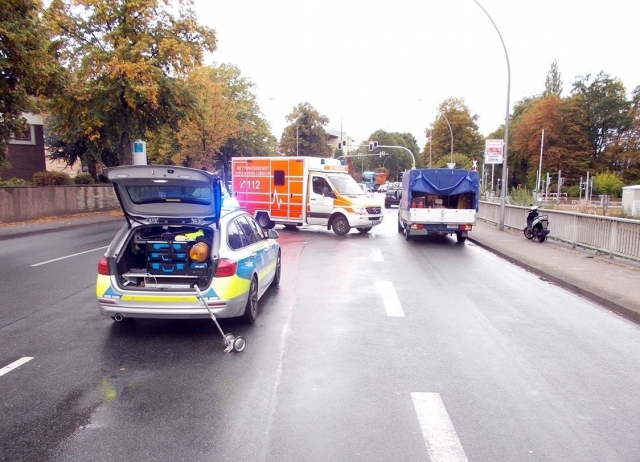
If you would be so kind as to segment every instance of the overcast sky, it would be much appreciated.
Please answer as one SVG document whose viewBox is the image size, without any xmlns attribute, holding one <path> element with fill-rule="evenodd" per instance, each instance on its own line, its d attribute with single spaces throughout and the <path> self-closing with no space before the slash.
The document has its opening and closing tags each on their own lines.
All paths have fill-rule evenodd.
<svg viewBox="0 0 640 462">
<path fill-rule="evenodd" d="M 488 17 L 474 0 L 323 0 L 315 2 L 296 0 L 194 0 L 199 21 L 217 30 L 218 50 L 209 57 L 208 63 L 229 63 L 238 67 L 243 76 L 253 82 L 260 107 L 270 124 L 274 135 L 279 139 L 286 124 L 285 118 L 299 102 L 308 102 L 331 121 L 325 129 L 345 132 L 358 141 L 365 140 L 376 130 L 413 133 L 421 149 L 425 142 L 424 132 L 436 118 L 438 104 L 450 97 L 463 98 L 472 115 L 477 113 L 480 132 L 486 136 L 505 122 L 508 82 L 507 61 L 499 35 Z M 577 76 L 604 72 L 623 81 L 629 93 L 640 84 L 639 37 L 640 0 L 609 0 L 602 2 L 578 0 L 478 0 L 498 27 L 506 46 L 510 64 L 510 108 L 524 97 L 541 93 L 551 64 L 556 59 L 564 85 L 563 95 L 568 95 Z"/>
</svg>

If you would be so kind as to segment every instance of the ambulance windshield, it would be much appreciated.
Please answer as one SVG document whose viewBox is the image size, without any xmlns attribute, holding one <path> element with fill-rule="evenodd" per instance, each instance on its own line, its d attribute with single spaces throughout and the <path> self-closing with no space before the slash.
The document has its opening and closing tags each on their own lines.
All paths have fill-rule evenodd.
<svg viewBox="0 0 640 462">
<path fill-rule="evenodd" d="M 336 189 L 337 189 L 340 195 L 366 195 L 356 181 L 348 174 L 344 173 L 345 174 L 328 174 L 328 176 Z"/>
</svg>

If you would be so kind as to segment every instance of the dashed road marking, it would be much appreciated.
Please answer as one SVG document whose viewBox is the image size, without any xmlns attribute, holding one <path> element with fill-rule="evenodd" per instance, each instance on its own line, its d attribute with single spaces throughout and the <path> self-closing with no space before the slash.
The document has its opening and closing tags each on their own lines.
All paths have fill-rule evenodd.
<svg viewBox="0 0 640 462">
<path fill-rule="evenodd" d="M 371 250 L 371 259 L 375 262 L 384 262 L 384 259 L 381 251 L 379 248 L 375 248 Z"/>
<path fill-rule="evenodd" d="M 0 376 L 2 376 L 22 365 L 35 358 L 31 357 L 22 357 L 21 359 L 17 360 L 6 366 L 1 369 L 0 370 Z"/>
<path fill-rule="evenodd" d="M 468 462 L 468 460 L 444 405 L 439 393 L 412 392 L 411 394 L 429 456 L 431 462 Z"/>
<path fill-rule="evenodd" d="M 391 281 L 377 281 L 377 288 L 386 309 L 387 316 L 392 317 L 405 317 L 405 314 L 393 284 Z"/>
</svg>

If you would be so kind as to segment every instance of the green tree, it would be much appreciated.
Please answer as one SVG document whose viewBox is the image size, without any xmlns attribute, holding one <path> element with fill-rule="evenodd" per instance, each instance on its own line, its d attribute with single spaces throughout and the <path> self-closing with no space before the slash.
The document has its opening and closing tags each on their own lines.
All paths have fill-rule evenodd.
<svg viewBox="0 0 640 462">
<path fill-rule="evenodd" d="M 547 75 L 545 82 L 545 90 L 543 96 L 557 95 L 560 96 L 562 92 L 563 88 L 563 84 L 556 60 L 554 60 Z"/>
<path fill-rule="evenodd" d="M 280 145 L 279 149 L 282 154 L 290 156 L 297 156 L 328 157 L 332 154 L 332 150 L 328 142 L 328 134 L 324 127 L 328 124 L 329 120 L 326 116 L 322 115 L 314 108 L 310 104 L 305 102 L 297 105 L 290 114 L 286 116 L 286 121 L 291 124 L 285 128 L 281 137 Z"/>
<path fill-rule="evenodd" d="M 365 171 L 375 171 L 383 167 L 393 179 L 401 177 L 401 172 L 408 170 L 413 166 L 413 159 L 408 152 L 401 148 L 379 148 L 373 153 L 379 153 L 383 151 L 388 155 L 384 156 L 370 156 L 362 158 L 359 163 L 364 166 Z M 369 136 L 369 140 L 364 143 L 368 145 L 369 141 L 377 141 L 380 146 L 400 146 L 409 150 L 415 159 L 418 167 L 422 166 L 419 154 L 419 148 L 413 135 L 409 133 L 389 132 L 382 130 L 377 130 Z M 367 147 L 359 150 L 360 152 L 369 154 Z"/>
<path fill-rule="evenodd" d="M 594 79 L 589 75 L 579 77 L 573 85 L 572 94 L 577 98 L 584 113 L 587 125 L 586 127 L 591 144 L 591 156 L 593 160 L 592 165 L 599 170 L 606 169 L 615 169 L 615 160 L 605 154 L 607 148 L 629 124 L 630 103 L 626 99 L 626 90 L 624 85 L 618 78 L 612 78 L 607 74 L 600 72 Z"/>
<path fill-rule="evenodd" d="M 429 151 L 429 143 L 431 143 L 431 153 L 433 165 L 445 165 L 451 161 L 451 134 L 453 134 L 453 152 L 461 154 L 469 159 L 469 165 L 472 158 L 478 158 L 484 147 L 484 137 L 479 133 L 477 124 L 478 116 L 471 114 L 463 99 L 457 98 L 449 98 L 439 105 L 439 114 L 432 125 L 432 129 L 426 131 L 430 134 L 429 141 L 422 153 L 423 162 L 428 165 Z"/>
<path fill-rule="evenodd" d="M 6 160 L 6 152 L 9 139 L 12 135 L 23 136 L 28 125 L 21 113 L 27 112 L 40 113 L 40 108 L 36 98 L 51 96 L 64 81 L 64 72 L 57 59 L 57 44 L 49 39 L 49 31 L 40 16 L 40 2 L 36 0 L 0 0 L 0 169 L 8 167 Z"/>
<path fill-rule="evenodd" d="M 89 142 L 88 155 L 95 155 L 106 149 L 117 151 L 120 164 L 130 164 L 132 160 L 131 141 L 166 124 L 175 125 L 189 102 L 178 78 L 202 62 L 204 51 L 215 51 L 216 41 L 214 30 L 198 25 L 190 0 L 177 0 L 171 4 L 161 0 L 52 0 L 47 12 L 49 23 L 63 44 L 63 63 L 73 72 L 74 80 L 64 91 L 52 100 L 50 108 L 60 123 L 56 128 L 61 139 L 71 144 L 76 133 L 83 133 Z"/>
</svg>

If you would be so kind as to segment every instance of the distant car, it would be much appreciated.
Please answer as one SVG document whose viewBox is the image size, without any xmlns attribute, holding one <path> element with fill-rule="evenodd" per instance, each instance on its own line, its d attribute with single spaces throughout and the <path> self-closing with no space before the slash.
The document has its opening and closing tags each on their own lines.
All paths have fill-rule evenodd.
<svg viewBox="0 0 640 462">
<path fill-rule="evenodd" d="M 100 313 L 117 321 L 127 318 L 165 318 L 178 319 L 209 318 L 210 314 L 199 298 L 196 287 L 201 291 L 210 309 L 217 318 L 241 317 L 246 323 L 253 323 L 257 317 L 258 301 L 270 286 L 278 286 L 281 273 L 281 249 L 276 240 L 278 233 L 274 230 L 264 230 L 251 215 L 230 204 L 223 204 L 222 186 L 216 177 L 202 170 L 174 166 L 136 165 L 111 168 L 105 171 L 109 180 L 114 184 L 126 221 L 99 261 L 96 291 Z M 228 196 L 225 202 L 235 198 Z"/>
<path fill-rule="evenodd" d="M 377 190 L 377 192 L 381 193 L 385 193 L 387 190 L 387 186 L 385 185 L 381 185 Z"/>
<path fill-rule="evenodd" d="M 397 205 L 399 206 L 402 194 L 402 189 L 394 186 L 390 186 L 385 193 L 385 208 L 390 208 L 391 205 Z"/>
</svg>

